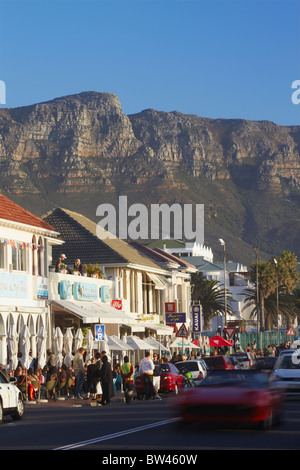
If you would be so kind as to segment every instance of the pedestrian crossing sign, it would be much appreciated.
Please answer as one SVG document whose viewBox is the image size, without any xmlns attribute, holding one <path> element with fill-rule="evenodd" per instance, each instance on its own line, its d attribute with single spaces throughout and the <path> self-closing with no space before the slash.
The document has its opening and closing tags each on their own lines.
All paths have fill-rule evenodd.
<svg viewBox="0 0 300 470">
<path fill-rule="evenodd" d="M 188 337 L 188 332 L 186 328 L 185 324 L 182 324 L 178 331 L 177 330 L 176 337 Z"/>
</svg>

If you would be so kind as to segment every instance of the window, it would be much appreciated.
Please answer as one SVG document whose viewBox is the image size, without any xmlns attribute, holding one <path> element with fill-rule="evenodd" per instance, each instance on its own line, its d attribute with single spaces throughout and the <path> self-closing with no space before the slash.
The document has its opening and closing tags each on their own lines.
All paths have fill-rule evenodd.
<svg viewBox="0 0 300 470">
<path fill-rule="evenodd" d="M 17 247 L 12 247 L 12 264 L 13 270 L 20 271 L 26 271 L 27 268 L 26 263 L 26 248 L 22 249 Z"/>
</svg>

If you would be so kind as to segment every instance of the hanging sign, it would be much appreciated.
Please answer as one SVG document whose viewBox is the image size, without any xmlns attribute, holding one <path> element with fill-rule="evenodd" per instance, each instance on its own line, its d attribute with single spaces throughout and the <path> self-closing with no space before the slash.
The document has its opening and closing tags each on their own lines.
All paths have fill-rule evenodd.
<svg viewBox="0 0 300 470">
<path fill-rule="evenodd" d="M 176 311 L 176 302 L 165 302 L 165 313 L 175 313 Z"/>
<path fill-rule="evenodd" d="M 193 332 L 200 332 L 201 328 L 200 327 L 200 305 L 193 305 L 192 308 L 192 318 Z"/>
<path fill-rule="evenodd" d="M 184 313 L 166 313 L 166 323 L 182 323 L 186 321 L 186 314 Z"/>
</svg>

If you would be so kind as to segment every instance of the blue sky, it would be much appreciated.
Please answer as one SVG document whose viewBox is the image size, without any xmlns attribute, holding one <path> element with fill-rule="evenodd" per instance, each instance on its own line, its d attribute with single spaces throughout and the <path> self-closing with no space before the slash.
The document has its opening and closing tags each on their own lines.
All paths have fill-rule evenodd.
<svg viewBox="0 0 300 470">
<path fill-rule="evenodd" d="M 164 111 L 177 110 L 184 113 L 214 118 L 241 118 L 257 120 L 270 120 L 283 125 L 300 125 L 300 106 L 292 103 L 292 82 L 300 79 L 300 0 L 70 0 L 0 0 L 0 78 L 6 84 L 6 104 L 0 107 L 18 107 L 84 91 L 112 92 L 118 95 L 124 112 L 129 115 L 148 108 Z"/>
</svg>

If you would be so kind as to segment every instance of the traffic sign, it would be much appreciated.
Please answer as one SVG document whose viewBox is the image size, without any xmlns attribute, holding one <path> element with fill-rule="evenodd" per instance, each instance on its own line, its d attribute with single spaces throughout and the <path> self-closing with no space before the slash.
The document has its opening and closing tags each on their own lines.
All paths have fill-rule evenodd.
<svg viewBox="0 0 300 470">
<path fill-rule="evenodd" d="M 105 337 L 105 325 L 103 324 L 96 324 L 95 327 L 95 340 L 98 341 L 104 341 Z"/>
<path fill-rule="evenodd" d="M 186 324 L 182 324 L 178 331 L 177 330 L 176 337 L 188 337 L 188 332 L 185 325 Z"/>
<path fill-rule="evenodd" d="M 234 334 L 236 330 L 236 327 L 224 327 L 224 330 L 226 334 L 229 338 L 233 338 L 232 337 Z"/>
<path fill-rule="evenodd" d="M 295 335 L 294 331 L 293 330 L 291 326 L 286 334 L 289 335 Z"/>
</svg>

